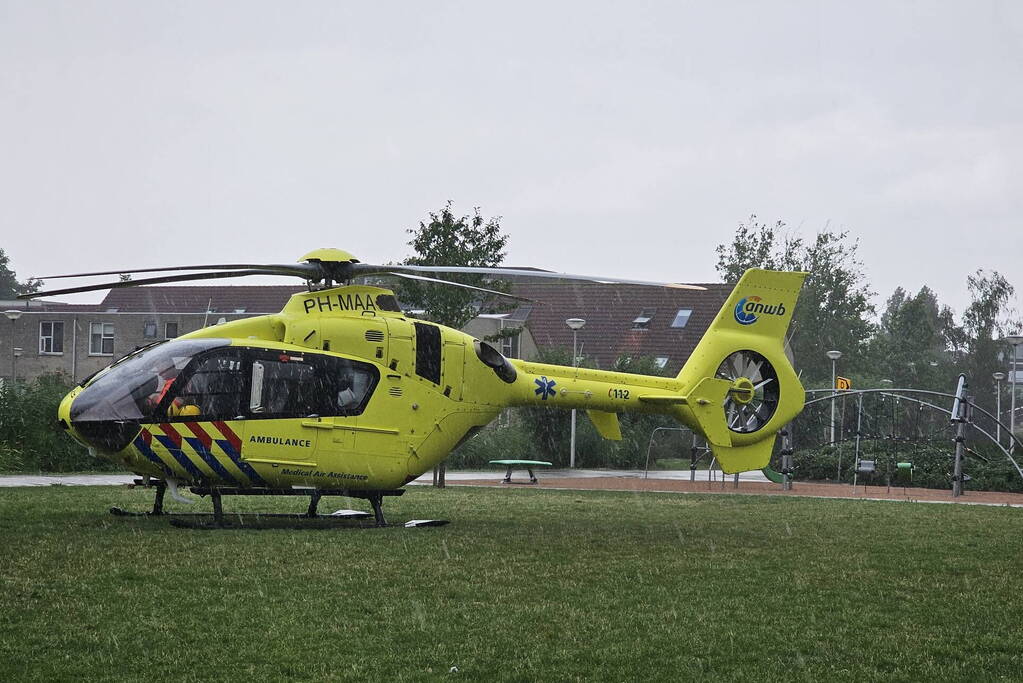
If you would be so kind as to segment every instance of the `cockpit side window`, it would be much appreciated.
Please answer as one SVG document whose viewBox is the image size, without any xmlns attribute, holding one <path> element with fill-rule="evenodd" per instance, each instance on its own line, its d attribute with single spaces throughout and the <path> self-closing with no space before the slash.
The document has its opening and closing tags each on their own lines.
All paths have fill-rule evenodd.
<svg viewBox="0 0 1023 683">
<path fill-rule="evenodd" d="M 248 396 L 248 412 L 252 418 L 285 418 L 319 416 L 349 416 L 362 414 L 380 375 L 374 366 L 356 361 L 317 354 L 286 354 L 269 351 L 253 351 L 251 371 L 251 390 Z"/>
<path fill-rule="evenodd" d="M 212 420 L 229 420 L 238 418 L 244 415 L 242 399 L 247 392 L 247 384 L 241 351 L 233 348 L 214 351 L 196 358 L 182 374 L 168 387 L 163 389 L 159 411 L 164 413 L 169 419 Z"/>
</svg>

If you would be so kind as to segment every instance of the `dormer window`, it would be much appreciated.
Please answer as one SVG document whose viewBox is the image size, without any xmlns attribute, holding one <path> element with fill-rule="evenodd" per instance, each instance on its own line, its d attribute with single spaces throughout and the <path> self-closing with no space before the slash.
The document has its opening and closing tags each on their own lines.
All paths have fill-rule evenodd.
<svg viewBox="0 0 1023 683">
<path fill-rule="evenodd" d="M 632 330 L 647 330 L 655 312 L 654 310 L 645 310 L 632 321 Z"/>
</svg>

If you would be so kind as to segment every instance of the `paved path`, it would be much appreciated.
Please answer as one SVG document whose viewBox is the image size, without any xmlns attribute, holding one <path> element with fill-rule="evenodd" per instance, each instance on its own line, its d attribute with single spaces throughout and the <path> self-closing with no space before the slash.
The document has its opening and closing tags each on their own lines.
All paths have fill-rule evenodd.
<svg viewBox="0 0 1023 683">
<path fill-rule="evenodd" d="M 35 475 L 0 475 L 0 487 L 43 486 L 99 486 L 131 484 L 137 476 L 130 474 L 92 474 L 58 475 L 39 474 Z M 535 472 L 540 479 L 573 479 L 612 478 L 641 479 L 645 476 L 643 470 L 613 470 L 579 469 L 574 470 L 537 468 Z M 489 470 L 465 471 L 447 471 L 446 481 L 452 482 L 494 479 L 498 481 L 504 477 L 505 468 Z M 650 478 L 674 480 L 690 480 L 690 470 L 669 471 L 656 470 L 649 473 Z M 760 471 L 741 473 L 740 482 L 768 482 Z M 417 484 L 432 484 L 432 472 L 427 472 L 412 483 Z M 696 470 L 696 481 L 708 481 L 708 470 Z M 714 472 L 715 480 L 720 481 L 721 472 Z M 728 481 L 732 481 L 732 476 L 725 475 Z M 524 469 L 520 475 L 526 477 Z M 518 470 L 514 477 L 520 476 Z"/>
</svg>

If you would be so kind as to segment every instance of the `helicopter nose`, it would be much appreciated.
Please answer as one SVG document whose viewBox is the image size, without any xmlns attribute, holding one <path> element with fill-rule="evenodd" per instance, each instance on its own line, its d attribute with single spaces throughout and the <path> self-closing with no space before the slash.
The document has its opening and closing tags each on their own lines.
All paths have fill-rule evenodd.
<svg viewBox="0 0 1023 683">
<path fill-rule="evenodd" d="M 57 416 L 58 427 L 68 432 L 76 441 L 85 446 L 103 452 L 115 453 L 121 451 L 133 440 L 140 430 L 140 425 L 136 422 L 125 420 L 80 420 L 72 419 L 72 406 L 84 389 L 77 387 L 61 400 Z"/>
<path fill-rule="evenodd" d="M 128 446 L 138 434 L 142 427 L 137 423 L 128 421 L 109 420 L 103 421 L 72 422 L 71 429 L 75 437 L 82 443 L 103 453 L 118 453 Z"/>
</svg>

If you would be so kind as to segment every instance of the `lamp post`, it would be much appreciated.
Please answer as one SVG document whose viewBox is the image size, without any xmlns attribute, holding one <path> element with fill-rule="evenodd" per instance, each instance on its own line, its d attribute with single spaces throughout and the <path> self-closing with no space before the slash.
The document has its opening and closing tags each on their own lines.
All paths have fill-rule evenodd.
<svg viewBox="0 0 1023 683">
<path fill-rule="evenodd" d="M 566 325 L 573 331 L 573 351 L 572 364 L 573 368 L 578 368 L 577 334 L 579 330 L 583 328 L 585 324 L 585 320 L 578 318 L 571 318 L 566 320 Z M 576 410 L 574 407 L 571 412 L 570 453 L 570 468 L 575 468 L 576 438 Z"/>
<path fill-rule="evenodd" d="M 12 368 L 12 383 L 17 381 L 16 368 L 17 359 L 21 357 L 22 353 L 22 348 L 18 347 L 14 347 L 13 351 L 14 361 Z"/>
<path fill-rule="evenodd" d="M 832 361 L 832 395 L 831 414 L 830 443 L 835 444 L 835 427 L 836 417 L 835 402 L 837 394 L 836 389 L 836 361 L 842 357 L 842 352 L 837 350 L 831 350 L 826 352 L 826 356 Z"/>
<path fill-rule="evenodd" d="M 1000 445 L 1000 422 L 1001 418 L 1000 397 L 1000 382 L 1006 378 L 1005 372 L 996 372 L 992 374 L 996 382 L 996 442 Z"/>
<path fill-rule="evenodd" d="M 1011 398 L 1010 403 L 1010 454 L 1014 451 L 1015 437 L 1016 386 L 1017 367 L 1018 353 L 1019 347 L 1023 342 L 1023 336 L 1013 335 L 1003 339 L 1012 347 L 1010 373 Z"/>
<path fill-rule="evenodd" d="M 16 328 L 15 324 L 17 320 L 22 314 L 22 310 L 13 309 L 4 311 L 5 316 L 11 321 L 11 370 L 12 384 L 15 379 L 15 365 L 16 361 L 15 344 L 16 344 L 15 335 Z"/>
</svg>

